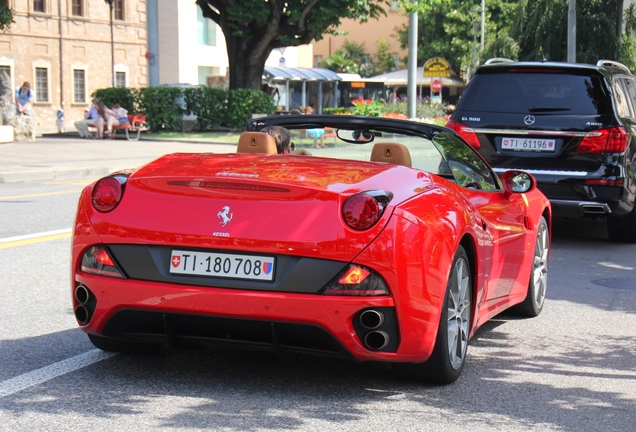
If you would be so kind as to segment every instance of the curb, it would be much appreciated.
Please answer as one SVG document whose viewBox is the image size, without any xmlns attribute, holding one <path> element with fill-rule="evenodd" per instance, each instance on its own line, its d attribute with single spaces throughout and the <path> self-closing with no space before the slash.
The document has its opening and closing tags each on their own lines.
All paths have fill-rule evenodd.
<svg viewBox="0 0 636 432">
<path fill-rule="evenodd" d="M 117 170 L 115 168 L 107 167 L 97 167 L 99 168 L 79 169 L 55 170 L 40 170 L 24 172 L 16 172 L 0 173 L 0 184 L 7 183 L 54 180 L 67 180 L 78 179 L 86 177 L 94 178 L 104 176 Z"/>
</svg>

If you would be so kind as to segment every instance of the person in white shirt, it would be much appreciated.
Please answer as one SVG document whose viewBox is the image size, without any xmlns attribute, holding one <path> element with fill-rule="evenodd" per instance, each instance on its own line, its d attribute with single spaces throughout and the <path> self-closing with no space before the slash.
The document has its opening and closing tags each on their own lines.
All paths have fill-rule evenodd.
<svg viewBox="0 0 636 432">
<path fill-rule="evenodd" d="M 74 122 L 75 126 L 81 138 L 92 138 L 92 134 L 89 129 L 90 126 L 96 126 L 97 122 L 99 118 L 98 105 L 99 100 L 96 97 L 92 102 L 91 108 L 85 113 L 84 119 Z"/>
</svg>

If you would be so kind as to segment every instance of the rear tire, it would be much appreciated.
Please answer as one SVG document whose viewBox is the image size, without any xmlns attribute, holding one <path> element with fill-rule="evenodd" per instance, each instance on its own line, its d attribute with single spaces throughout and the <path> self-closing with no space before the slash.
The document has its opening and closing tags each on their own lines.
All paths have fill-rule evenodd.
<svg viewBox="0 0 636 432">
<path fill-rule="evenodd" d="M 439 384 L 449 384 L 455 381 L 460 376 L 465 362 L 471 322 L 472 318 L 472 299 L 473 287 L 469 260 L 464 248 L 460 246 L 455 256 L 449 277 L 434 349 L 432 354 L 428 361 L 419 364 L 405 363 L 396 363 L 391 366 L 401 377 Z"/>
<path fill-rule="evenodd" d="M 108 338 L 91 334 L 88 334 L 88 338 L 95 347 L 103 351 L 137 355 L 152 354 L 161 348 L 162 344 L 152 343 L 154 344 L 146 343 L 140 343 Z"/>
<path fill-rule="evenodd" d="M 535 240 L 535 245 L 532 268 L 526 297 L 523 302 L 513 307 L 511 311 L 522 317 L 537 317 L 541 312 L 544 304 L 547 288 L 548 262 L 550 242 L 549 230 L 546 219 L 542 216 L 539 221 L 537 232 L 537 236 Z"/>
<path fill-rule="evenodd" d="M 608 230 L 608 236 L 611 241 L 626 243 L 636 243 L 636 205 L 629 214 L 625 216 L 613 216 L 609 218 L 607 226 Z"/>
</svg>

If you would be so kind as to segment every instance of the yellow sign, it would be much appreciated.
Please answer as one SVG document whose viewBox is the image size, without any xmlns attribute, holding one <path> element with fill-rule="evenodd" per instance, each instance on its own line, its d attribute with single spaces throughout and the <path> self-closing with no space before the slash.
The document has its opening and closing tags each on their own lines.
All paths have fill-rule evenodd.
<svg viewBox="0 0 636 432">
<path fill-rule="evenodd" d="M 443 58 L 439 57 L 435 57 L 428 60 L 425 64 L 423 69 L 424 77 L 450 77 L 450 66 L 448 62 Z"/>
</svg>

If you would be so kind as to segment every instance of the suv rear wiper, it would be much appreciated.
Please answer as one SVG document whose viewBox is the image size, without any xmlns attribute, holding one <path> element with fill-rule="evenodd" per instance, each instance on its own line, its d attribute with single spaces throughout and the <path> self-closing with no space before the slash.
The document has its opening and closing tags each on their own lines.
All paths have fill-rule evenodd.
<svg viewBox="0 0 636 432">
<path fill-rule="evenodd" d="M 531 107 L 533 108 L 529 108 L 529 112 L 543 112 L 562 111 L 567 111 L 571 110 L 571 108 L 561 107 Z"/>
</svg>

